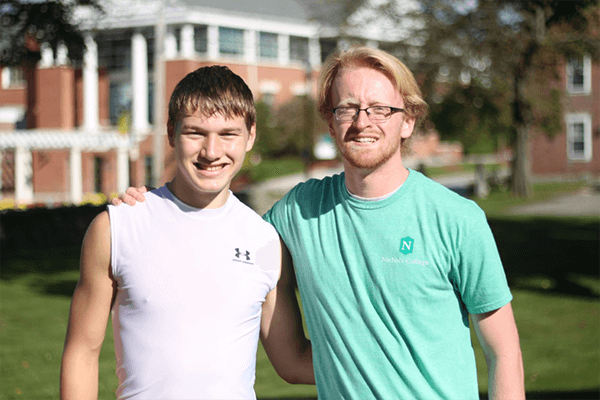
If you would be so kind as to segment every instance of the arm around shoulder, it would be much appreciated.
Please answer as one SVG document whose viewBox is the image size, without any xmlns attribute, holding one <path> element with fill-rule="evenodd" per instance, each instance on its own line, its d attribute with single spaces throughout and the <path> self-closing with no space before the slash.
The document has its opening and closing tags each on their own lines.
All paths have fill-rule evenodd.
<svg viewBox="0 0 600 400">
<path fill-rule="evenodd" d="M 289 383 L 300 384 L 315 384 L 312 360 L 312 348 L 310 342 L 306 337 L 304 333 L 300 311 L 296 295 L 291 257 L 285 245 L 281 242 L 282 260 L 281 271 L 277 286 L 267 296 L 262 308 L 261 329 L 261 339 L 266 352 L 277 373 Z"/>
<path fill-rule="evenodd" d="M 110 264 L 111 245 L 110 224 L 108 212 L 104 211 L 95 218 L 90 225 L 85 235 L 81 251 L 80 266 L 80 277 L 75 289 L 71 305 L 64 350 L 62 359 L 60 383 L 61 389 L 61 399 L 96 399 L 98 395 L 98 359 L 104 338 L 110 311 L 116 290 L 116 286 L 112 276 Z"/>
<path fill-rule="evenodd" d="M 480 314 L 471 314 L 476 334 L 485 354 L 488 371 L 488 395 L 491 400 L 514 400 L 525 399 L 523 363 L 517 329 L 510 302 L 497 310 Z"/>
</svg>

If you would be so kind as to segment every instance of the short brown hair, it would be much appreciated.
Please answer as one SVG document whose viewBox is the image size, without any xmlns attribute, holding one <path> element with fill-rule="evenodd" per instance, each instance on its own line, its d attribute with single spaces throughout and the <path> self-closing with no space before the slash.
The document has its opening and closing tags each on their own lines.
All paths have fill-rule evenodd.
<svg viewBox="0 0 600 400">
<path fill-rule="evenodd" d="M 421 92 L 412 73 L 400 60 L 386 52 L 378 49 L 366 47 L 356 47 L 346 51 L 339 51 L 332 54 L 326 59 L 321 68 L 318 85 L 318 111 L 327 121 L 332 114 L 331 91 L 335 77 L 345 69 L 365 67 L 375 69 L 388 77 L 403 99 L 407 115 L 415 119 L 417 125 L 424 119 L 427 113 L 428 107 L 422 97 Z"/>
<path fill-rule="evenodd" d="M 179 82 L 172 93 L 169 104 L 168 125 L 174 127 L 180 115 L 193 115 L 199 112 L 203 116 L 207 118 L 216 114 L 221 115 L 225 118 L 241 117 L 245 119 L 246 126 L 249 130 L 256 122 L 256 112 L 252 93 L 242 78 L 231 71 L 228 67 L 215 65 L 200 68 L 190 73 Z"/>
</svg>

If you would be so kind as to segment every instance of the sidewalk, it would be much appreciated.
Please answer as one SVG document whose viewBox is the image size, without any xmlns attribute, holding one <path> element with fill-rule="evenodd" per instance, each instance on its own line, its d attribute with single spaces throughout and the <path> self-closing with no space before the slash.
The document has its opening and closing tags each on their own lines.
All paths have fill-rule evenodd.
<svg viewBox="0 0 600 400">
<path fill-rule="evenodd" d="M 575 193 L 562 196 L 550 200 L 522 206 L 513 207 L 508 213 L 515 215 L 535 215 L 558 216 L 600 216 L 600 192 L 594 191 L 590 188 L 586 188 Z"/>
</svg>

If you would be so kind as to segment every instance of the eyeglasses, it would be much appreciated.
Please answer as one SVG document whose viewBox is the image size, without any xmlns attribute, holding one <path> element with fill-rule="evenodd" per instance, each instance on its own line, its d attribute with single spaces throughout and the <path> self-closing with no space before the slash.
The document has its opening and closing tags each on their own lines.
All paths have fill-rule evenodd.
<svg viewBox="0 0 600 400">
<path fill-rule="evenodd" d="M 387 106 L 375 106 L 362 109 L 355 107 L 341 107 L 335 108 L 331 111 L 335 114 L 336 119 L 341 122 L 349 122 L 357 120 L 360 111 L 365 111 L 369 119 L 373 122 L 383 122 L 389 119 L 394 113 L 406 111 L 404 109 Z"/>
</svg>

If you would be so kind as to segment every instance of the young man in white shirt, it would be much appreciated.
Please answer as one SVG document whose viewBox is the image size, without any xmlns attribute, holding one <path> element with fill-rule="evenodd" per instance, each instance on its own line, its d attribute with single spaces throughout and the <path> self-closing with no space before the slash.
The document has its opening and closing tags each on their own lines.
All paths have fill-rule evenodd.
<svg viewBox="0 0 600 400">
<path fill-rule="evenodd" d="M 110 207 L 93 220 L 84 239 L 81 256 L 81 275 L 72 300 L 61 370 L 61 399 L 96 399 L 98 394 L 98 359 L 109 316 L 112 312 L 119 385 L 116 393 L 118 399 L 254 399 L 256 352 L 259 334 L 266 351 L 277 372 L 290 383 L 314 383 L 311 347 L 303 332 L 294 287 L 289 255 L 274 228 L 230 193 L 229 187 L 256 138 L 256 117 L 252 94 L 242 79 L 225 67 L 212 66 L 199 69 L 187 75 L 175 88 L 169 105 L 168 138 L 176 156 L 177 168 L 175 178 L 164 186 L 146 194 L 147 202 L 136 207 Z"/>
</svg>

